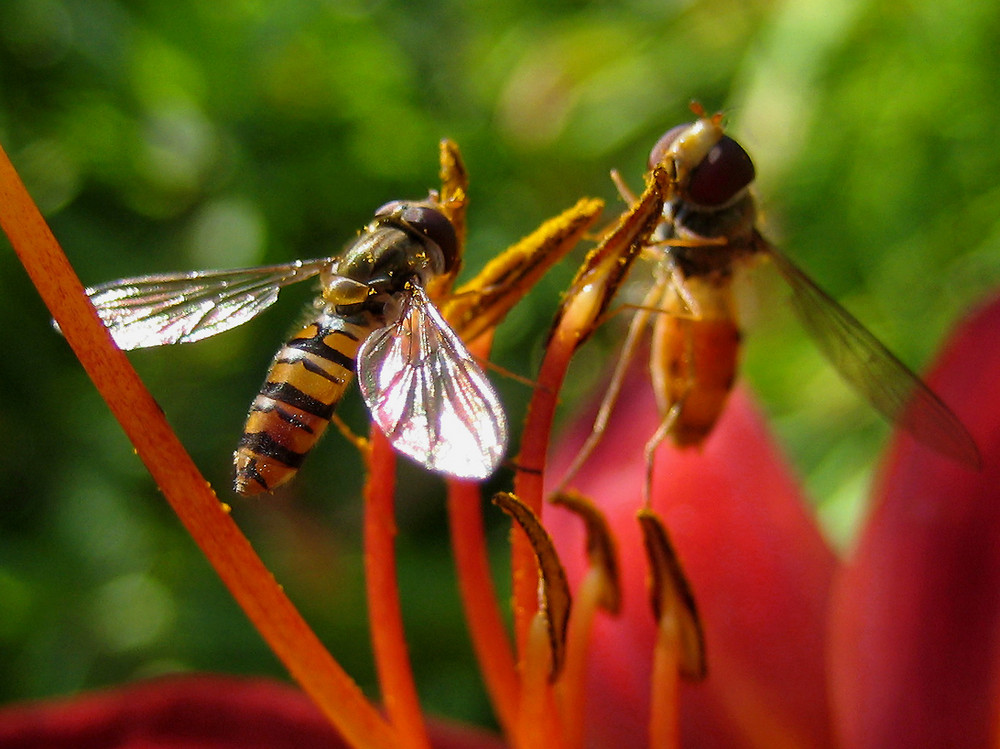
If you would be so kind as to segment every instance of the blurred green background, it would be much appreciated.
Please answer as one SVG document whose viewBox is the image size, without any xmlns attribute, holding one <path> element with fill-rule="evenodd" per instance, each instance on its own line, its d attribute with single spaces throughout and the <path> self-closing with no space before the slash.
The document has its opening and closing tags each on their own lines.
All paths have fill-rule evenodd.
<svg viewBox="0 0 1000 749">
<path fill-rule="evenodd" d="M 4 0 L 0 5 L 0 138 L 85 283 L 159 271 L 274 263 L 334 253 L 388 199 L 423 196 L 436 183 L 438 138 L 458 140 L 471 173 L 469 271 L 584 194 L 606 198 L 609 218 L 620 206 L 607 174 L 615 166 L 638 186 L 649 147 L 666 128 L 690 119 L 689 99 L 727 111 L 729 128 L 755 158 L 769 234 L 916 369 L 928 362 L 955 321 L 1000 281 L 1000 85 L 1000 5 L 962 0 L 856 2 L 711 0 L 690 2 L 331 2 L 315 0 Z M 4 238 L 0 261 L 0 434 L 0 702 L 63 693 L 179 668 L 284 673 L 180 528 L 49 318 Z M 274 498 L 234 502 L 236 518 L 336 657 L 373 693 L 360 567 L 360 472 L 357 454 L 335 433 L 323 441 L 294 484 Z M 757 312 L 746 351 L 746 373 L 838 546 L 847 542 L 888 429 L 831 372 L 783 305 Z M 289 290 L 274 309 L 245 327 L 197 345 L 137 352 L 130 356 L 206 476 L 228 498 L 232 449 L 267 364 L 310 294 L 306 288 Z M 431 712 L 490 721 L 458 611 L 439 481 L 402 466 L 400 564 L 410 641 L 423 700 Z M 499 331 L 498 363 L 530 378 L 539 362 L 541 338 L 579 254 L 549 276 Z M 566 414 L 594 393 L 622 329 L 619 318 L 583 351 L 564 398 Z M 507 380 L 499 383 L 515 424 L 522 418 L 528 388 Z M 342 407 L 348 421 L 362 429 L 365 415 L 355 394 Z M 506 523 L 494 512 L 496 548 L 502 552 Z"/>
</svg>

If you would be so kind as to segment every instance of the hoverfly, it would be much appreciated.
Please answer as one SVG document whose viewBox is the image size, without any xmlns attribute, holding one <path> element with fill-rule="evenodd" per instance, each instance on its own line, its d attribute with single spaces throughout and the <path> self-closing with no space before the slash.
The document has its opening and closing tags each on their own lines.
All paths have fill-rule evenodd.
<svg viewBox="0 0 1000 749">
<path fill-rule="evenodd" d="M 736 377 L 741 336 L 733 287 L 736 270 L 770 259 L 791 289 L 793 305 L 806 328 L 841 376 L 881 413 L 935 451 L 976 469 L 980 463 L 979 449 L 963 425 L 937 395 L 851 315 L 760 233 L 756 204 L 750 189 L 756 174 L 752 159 L 739 143 L 724 133 L 721 113 L 708 117 L 698 104 L 691 105 L 698 120 L 669 129 L 650 150 L 649 168 L 664 167 L 670 175 L 661 220 L 643 254 L 653 260 L 652 283 L 631 321 L 621 355 L 591 434 L 561 483 L 567 483 L 599 441 L 623 382 L 628 363 L 646 329 L 651 328 L 650 374 L 662 422 L 646 446 L 647 465 L 651 466 L 653 451 L 668 435 L 679 447 L 702 445 L 721 414 Z M 612 173 L 624 197 L 632 198 L 617 173 Z"/>
<path fill-rule="evenodd" d="M 267 376 L 251 406 L 235 457 L 235 492 L 248 496 L 271 490 L 291 479 L 330 421 L 356 369 L 361 393 L 374 421 L 396 449 L 432 471 L 466 479 L 484 479 L 493 473 L 507 449 L 507 422 L 497 394 L 470 353 L 427 296 L 426 284 L 456 268 L 460 254 L 455 229 L 435 200 L 388 203 L 377 210 L 373 219 L 339 256 L 254 268 L 160 274 L 117 280 L 86 290 L 117 345 L 125 350 L 201 340 L 244 324 L 273 303 L 282 287 L 318 276 L 322 286 L 311 321 L 292 336 L 276 355 Z"/>
</svg>

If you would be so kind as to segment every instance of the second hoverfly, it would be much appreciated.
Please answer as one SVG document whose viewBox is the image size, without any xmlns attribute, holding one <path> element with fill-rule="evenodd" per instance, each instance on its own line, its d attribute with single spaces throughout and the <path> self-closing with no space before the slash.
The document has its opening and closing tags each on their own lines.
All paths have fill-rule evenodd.
<svg viewBox="0 0 1000 749">
<path fill-rule="evenodd" d="M 652 261 L 652 283 L 633 317 L 622 351 L 593 429 L 562 480 L 564 486 L 577 472 L 600 441 L 625 378 L 626 369 L 646 330 L 651 330 L 649 368 L 661 424 L 645 445 L 647 497 L 650 490 L 655 449 L 669 436 L 678 447 L 700 447 L 709 436 L 722 413 L 736 378 L 741 337 L 733 285 L 738 272 L 767 259 L 775 266 L 791 290 L 793 305 L 810 333 L 841 376 L 888 419 L 937 452 L 975 470 L 981 466 L 979 450 L 971 435 L 941 399 L 856 319 L 762 235 L 752 185 L 756 176 L 753 162 L 743 147 L 724 132 L 721 113 L 709 117 L 699 105 L 692 105 L 698 120 L 668 130 L 651 150 L 648 169 L 664 169 L 669 178 L 660 221 L 649 242 L 643 246 L 643 255 Z M 579 275 L 567 298 L 586 290 L 591 278 Z M 620 192 L 635 204 L 628 188 L 615 173 Z"/>
<path fill-rule="evenodd" d="M 458 261 L 459 248 L 454 227 L 434 201 L 387 203 L 340 256 L 256 268 L 150 275 L 105 283 L 86 290 L 117 344 L 124 349 L 197 341 L 244 324 L 274 302 L 282 287 L 320 275 L 321 287 L 313 320 L 292 336 L 276 356 L 252 406 L 235 457 L 235 491 L 244 496 L 269 491 L 291 479 L 332 418 L 335 409 L 356 370 L 362 395 L 375 423 L 397 450 L 433 471 L 467 479 L 484 479 L 495 471 L 507 448 L 507 422 L 496 392 L 459 337 L 451 329 L 425 293 L 427 282 L 452 270 Z"/>
</svg>

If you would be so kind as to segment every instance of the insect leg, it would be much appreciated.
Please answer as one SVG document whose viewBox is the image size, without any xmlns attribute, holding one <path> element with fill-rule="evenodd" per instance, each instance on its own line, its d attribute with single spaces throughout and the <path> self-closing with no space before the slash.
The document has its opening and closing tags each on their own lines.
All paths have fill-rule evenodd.
<svg viewBox="0 0 1000 749">
<path fill-rule="evenodd" d="M 650 290 L 632 319 L 619 357 L 590 434 L 556 488 L 555 493 L 562 493 L 602 439 L 613 408 L 620 394 L 628 367 L 638 346 L 641 334 L 646 328 L 652 315 L 659 313 L 655 306 L 663 294 L 665 284 L 657 283 Z"/>
<path fill-rule="evenodd" d="M 363 454 L 369 449 L 369 440 L 365 437 L 358 434 L 335 412 L 331 417 L 331 421 L 344 438 L 354 445 L 356 449 Z"/>
<path fill-rule="evenodd" d="M 653 474 L 655 452 L 660 445 L 673 430 L 681 413 L 683 406 L 684 397 L 682 394 L 670 407 L 666 412 L 653 436 L 647 442 L 643 451 L 646 469 L 643 487 L 643 505 L 647 508 L 651 507 L 652 478 Z"/>
</svg>

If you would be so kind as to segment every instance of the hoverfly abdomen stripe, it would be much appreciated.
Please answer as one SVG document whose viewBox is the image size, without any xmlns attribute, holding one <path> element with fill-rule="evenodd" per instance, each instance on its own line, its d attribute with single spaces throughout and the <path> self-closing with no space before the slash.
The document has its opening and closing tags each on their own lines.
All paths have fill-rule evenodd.
<svg viewBox="0 0 1000 749">
<path fill-rule="evenodd" d="M 285 344 L 274 359 L 267 377 L 251 407 L 244 430 L 244 435 L 234 457 L 236 468 L 235 489 L 244 496 L 271 490 L 291 479 L 328 425 L 336 407 L 354 374 L 354 363 L 361 340 L 369 331 L 362 327 L 324 314 L 316 321 L 307 325 Z"/>
<path fill-rule="evenodd" d="M 309 327 L 318 330 L 314 335 L 307 337 L 296 337 L 287 342 L 286 347 L 295 349 L 329 361 L 351 372 L 355 370 L 355 361 L 354 357 L 359 345 L 359 339 L 348 331 L 339 329 L 329 330 L 314 325 Z M 339 337 L 346 340 L 337 340 Z"/>
<path fill-rule="evenodd" d="M 288 425 L 311 435 L 317 431 L 313 424 L 319 423 L 319 430 L 322 430 L 325 420 L 302 413 L 295 409 L 290 409 L 283 407 L 274 401 L 268 402 L 259 399 L 254 402 L 251 413 L 248 417 L 248 425 L 259 420 L 266 420 L 272 414 Z M 253 414 L 265 414 L 269 416 L 255 417 Z"/>
<path fill-rule="evenodd" d="M 275 405 L 272 410 L 274 414 L 284 421 L 292 426 L 305 432 L 310 435 L 315 433 L 316 431 L 312 426 L 301 418 L 296 414 L 282 407 Z"/>
<path fill-rule="evenodd" d="M 333 394 L 333 401 L 323 414 L 305 410 L 295 405 L 270 397 L 265 393 L 261 393 L 254 400 L 244 428 L 244 433 L 267 432 L 277 441 L 301 452 L 307 452 L 329 423 L 330 417 L 325 414 L 332 411 L 339 399 L 339 394 Z"/>
<path fill-rule="evenodd" d="M 279 433 L 272 437 L 272 431 L 250 431 L 250 422 L 255 421 L 252 415 L 247 428 L 234 455 L 235 471 L 234 487 L 237 493 L 248 496 L 271 490 L 291 479 L 314 444 L 318 435 L 304 435 L 308 437 L 304 451 L 295 450 L 281 443 L 276 437 L 286 436 Z M 323 426 L 328 422 L 322 422 Z"/>
<path fill-rule="evenodd" d="M 290 365 L 290 366 L 299 365 L 310 373 L 324 378 L 336 384 L 344 384 L 347 380 L 347 378 L 336 375 L 327 368 L 316 362 L 310 357 L 303 357 L 299 358 L 283 358 L 275 360 L 275 365 L 279 364 Z M 342 370 L 347 368 L 340 367 Z"/>
<path fill-rule="evenodd" d="M 256 455 L 277 461 L 285 466 L 298 469 L 308 453 L 301 453 L 290 449 L 276 441 L 267 432 L 258 432 L 256 433 L 245 433 L 240 442 L 240 449 L 245 448 Z"/>
<path fill-rule="evenodd" d="M 266 381 L 261 387 L 259 395 L 294 407 L 309 414 L 328 421 L 332 418 L 339 397 L 327 403 L 312 397 L 287 382 L 278 382 Z"/>
</svg>

